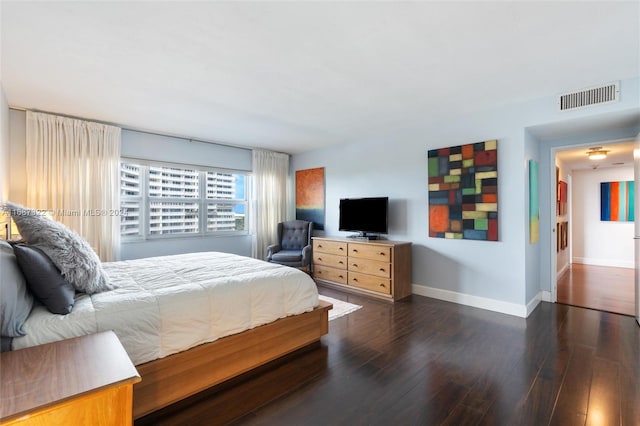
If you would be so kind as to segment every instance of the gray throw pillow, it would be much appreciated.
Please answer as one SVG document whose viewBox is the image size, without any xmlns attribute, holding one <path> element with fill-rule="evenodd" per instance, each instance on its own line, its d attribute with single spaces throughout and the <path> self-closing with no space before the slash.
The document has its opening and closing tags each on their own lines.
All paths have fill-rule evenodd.
<svg viewBox="0 0 640 426">
<path fill-rule="evenodd" d="M 74 304 L 75 289 L 61 274 L 57 268 L 53 263 L 40 249 L 21 244 L 18 244 L 14 246 L 14 252 L 19 265 L 27 281 L 27 285 L 31 291 L 40 302 L 45 305 L 51 313 L 65 315 L 71 312 Z"/>
<path fill-rule="evenodd" d="M 101 292 L 115 288 L 109 281 L 108 276 L 101 266 L 100 259 L 88 243 L 76 233 L 61 223 L 41 215 L 36 211 L 7 201 L 7 209 L 15 222 L 22 237 L 29 245 L 38 247 L 49 257 L 60 271 L 63 277 L 73 285 L 76 290 L 90 294 Z"/>
<path fill-rule="evenodd" d="M 2 336 L 11 337 L 15 337 L 24 336 L 23 326 L 32 309 L 34 302 L 33 296 L 29 293 L 26 281 L 18 265 L 13 249 L 6 241 L 0 240 L 0 332 Z"/>
</svg>

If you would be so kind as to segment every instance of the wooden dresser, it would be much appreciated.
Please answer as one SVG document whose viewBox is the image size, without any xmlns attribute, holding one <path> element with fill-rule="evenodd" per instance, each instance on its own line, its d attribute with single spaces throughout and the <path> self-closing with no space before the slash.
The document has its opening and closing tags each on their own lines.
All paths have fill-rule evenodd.
<svg viewBox="0 0 640 426">
<path fill-rule="evenodd" d="M 390 301 L 395 301 L 411 295 L 411 243 L 385 240 L 373 240 L 369 241 L 346 238 L 335 238 L 313 237 L 313 276 L 318 284 L 360 294 L 364 294 Z"/>
<path fill-rule="evenodd" d="M 140 376 L 115 334 L 108 331 L 0 354 L 0 425 L 132 425 L 132 406 L 133 384 L 140 381 Z"/>
</svg>

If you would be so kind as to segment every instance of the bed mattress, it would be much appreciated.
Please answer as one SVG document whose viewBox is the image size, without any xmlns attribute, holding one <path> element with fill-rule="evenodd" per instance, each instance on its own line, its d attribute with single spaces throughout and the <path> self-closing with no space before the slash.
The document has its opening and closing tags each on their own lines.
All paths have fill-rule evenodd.
<svg viewBox="0 0 640 426">
<path fill-rule="evenodd" d="M 117 289 L 92 295 L 78 294 L 72 312 L 66 315 L 51 314 L 44 306 L 35 306 L 24 326 L 25 336 L 13 339 L 12 348 L 17 349 L 112 329 L 119 338 L 134 364 L 138 365 L 271 322 L 284 317 L 310 311 L 318 305 L 318 293 L 315 283 L 307 274 L 297 269 L 232 254 L 216 252 L 204 252 L 103 263 L 104 268 Z"/>
</svg>

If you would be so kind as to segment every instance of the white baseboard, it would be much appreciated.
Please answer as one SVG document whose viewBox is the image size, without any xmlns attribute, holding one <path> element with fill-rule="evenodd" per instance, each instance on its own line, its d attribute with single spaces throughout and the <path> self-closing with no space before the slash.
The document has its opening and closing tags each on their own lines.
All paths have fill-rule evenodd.
<svg viewBox="0 0 640 426">
<path fill-rule="evenodd" d="M 604 259 L 585 258 L 579 257 L 574 257 L 571 262 L 575 263 L 598 266 L 618 267 L 623 268 L 635 268 L 633 260 Z"/>
<path fill-rule="evenodd" d="M 566 271 L 570 269 L 570 264 L 567 263 L 562 267 L 560 271 L 557 272 L 556 278 L 559 279 Z"/>
<path fill-rule="evenodd" d="M 526 308 L 526 314 L 525 318 L 529 316 L 535 309 L 538 306 L 542 300 L 541 296 L 541 292 L 540 292 L 535 296 L 527 303 Z"/>
<path fill-rule="evenodd" d="M 520 305 L 513 303 L 507 302 L 446 290 L 439 289 L 422 285 L 412 284 L 412 293 L 419 295 L 469 306 L 520 317 L 525 318 L 535 309 L 540 302 L 542 297 L 539 292 L 527 305 Z"/>
</svg>

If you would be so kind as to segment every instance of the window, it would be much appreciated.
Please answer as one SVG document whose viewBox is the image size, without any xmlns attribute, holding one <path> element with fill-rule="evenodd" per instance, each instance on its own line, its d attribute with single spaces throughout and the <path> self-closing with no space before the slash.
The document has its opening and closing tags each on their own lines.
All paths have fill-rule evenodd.
<svg viewBox="0 0 640 426">
<path fill-rule="evenodd" d="M 247 195 L 248 173 L 209 169 L 193 166 L 157 164 L 125 159 L 121 161 L 120 173 L 121 207 L 123 214 L 121 218 L 121 236 L 126 239 L 147 238 L 182 235 L 209 235 L 247 232 Z"/>
</svg>

